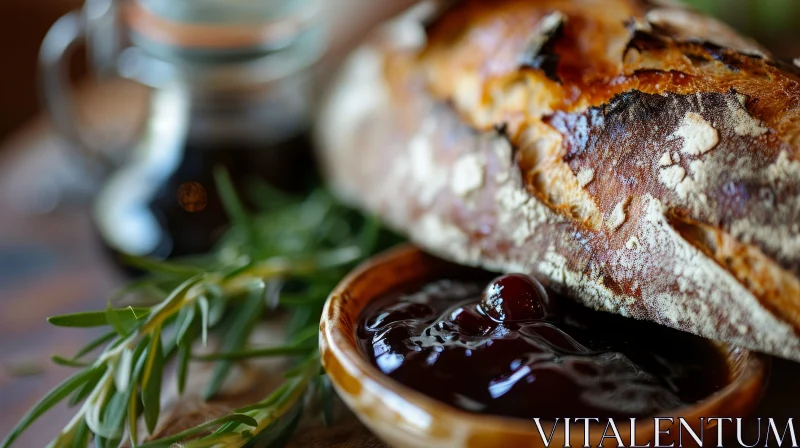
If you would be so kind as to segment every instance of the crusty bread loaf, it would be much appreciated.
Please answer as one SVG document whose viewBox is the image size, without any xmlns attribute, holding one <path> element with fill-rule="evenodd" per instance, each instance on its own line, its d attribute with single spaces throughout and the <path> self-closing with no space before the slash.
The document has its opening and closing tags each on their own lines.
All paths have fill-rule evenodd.
<svg viewBox="0 0 800 448">
<path fill-rule="evenodd" d="M 715 21 L 675 5 L 643 0 L 461 0 L 428 22 L 406 19 L 391 26 L 353 56 L 327 104 L 321 120 L 322 159 L 331 185 L 343 198 L 378 215 L 432 253 L 463 263 L 499 270 L 530 273 L 591 307 L 657 323 L 800 361 L 800 69 L 772 58 L 765 50 Z"/>
</svg>

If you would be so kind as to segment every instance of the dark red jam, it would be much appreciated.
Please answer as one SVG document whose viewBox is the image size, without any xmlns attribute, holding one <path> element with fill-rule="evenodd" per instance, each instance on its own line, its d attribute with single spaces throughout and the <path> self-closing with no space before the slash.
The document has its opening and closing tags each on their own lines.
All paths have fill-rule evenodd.
<svg viewBox="0 0 800 448">
<path fill-rule="evenodd" d="M 727 385 L 729 373 L 723 354 L 707 340 L 653 324 L 589 310 L 543 289 L 539 283 L 527 276 L 514 274 L 485 282 L 443 279 L 378 298 L 362 315 L 358 329 L 361 348 L 373 364 L 390 377 L 415 390 L 466 411 L 524 418 L 621 418 L 650 416 L 698 401 Z"/>
</svg>

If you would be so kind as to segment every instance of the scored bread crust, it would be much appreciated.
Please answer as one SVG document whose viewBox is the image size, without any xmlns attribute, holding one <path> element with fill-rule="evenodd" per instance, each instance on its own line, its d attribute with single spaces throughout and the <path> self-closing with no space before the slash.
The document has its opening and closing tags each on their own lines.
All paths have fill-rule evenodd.
<svg viewBox="0 0 800 448">
<path fill-rule="evenodd" d="M 377 215 L 431 252 L 454 261 L 501 271 L 527 272 L 590 307 L 641 319 L 800 361 L 800 79 L 798 67 L 774 60 L 764 49 L 712 19 L 674 5 L 642 0 L 463 0 L 426 22 L 409 18 L 393 24 L 352 56 L 325 106 L 320 121 L 321 160 L 332 188 L 344 199 Z"/>
</svg>

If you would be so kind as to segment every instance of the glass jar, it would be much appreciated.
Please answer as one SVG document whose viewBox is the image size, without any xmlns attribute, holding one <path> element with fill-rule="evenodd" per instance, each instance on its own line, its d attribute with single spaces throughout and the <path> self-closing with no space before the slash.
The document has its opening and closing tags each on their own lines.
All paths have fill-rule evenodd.
<svg viewBox="0 0 800 448">
<path fill-rule="evenodd" d="M 41 57 L 46 104 L 55 124 L 89 160 L 109 174 L 95 201 L 94 219 L 103 241 L 116 252 L 165 258 L 206 252 L 213 246 L 228 222 L 213 180 L 216 167 L 224 167 L 242 191 L 247 181 L 256 178 L 282 190 L 298 191 L 308 187 L 315 174 L 308 135 L 314 95 L 313 67 L 324 51 L 325 31 L 319 23 L 319 2 L 309 0 L 130 0 L 120 1 L 88 0 L 82 12 L 63 17 L 46 37 Z M 97 73 L 112 73 L 152 87 L 147 118 L 136 144 L 119 151 L 105 151 L 86 139 L 75 118 L 64 79 L 64 62 L 70 46 L 62 43 L 87 37 L 92 62 Z"/>
</svg>

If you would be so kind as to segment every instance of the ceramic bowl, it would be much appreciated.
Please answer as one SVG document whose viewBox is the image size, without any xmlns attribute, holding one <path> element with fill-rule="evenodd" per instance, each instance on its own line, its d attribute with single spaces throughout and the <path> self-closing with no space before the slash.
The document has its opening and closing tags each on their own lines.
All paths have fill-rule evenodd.
<svg viewBox="0 0 800 448">
<path fill-rule="evenodd" d="M 393 380 L 371 365 L 357 346 L 356 329 L 362 309 L 373 299 L 407 284 L 431 280 L 462 268 L 438 259 L 411 246 L 402 246 L 369 259 L 347 276 L 330 295 L 324 310 L 320 327 L 320 346 L 323 364 L 335 388 L 344 401 L 367 427 L 389 444 L 399 447 L 546 447 L 536 425 L 531 421 L 465 412 L 428 397 Z M 694 405 L 672 411 L 667 416 L 685 418 L 699 435 L 699 417 L 745 417 L 753 411 L 762 395 L 769 369 L 769 358 L 729 345 L 717 344 L 728 361 L 732 379 L 726 387 Z M 653 439 L 655 421 L 649 418 L 637 420 L 634 427 L 636 443 L 642 445 Z M 571 446 L 583 446 L 585 435 L 581 427 L 573 427 L 569 435 Z M 595 447 L 601 439 L 607 422 L 590 428 L 590 440 Z M 617 428 L 626 446 L 631 442 L 631 425 L 620 421 Z M 557 426 L 550 446 L 566 446 L 563 426 Z M 667 445 L 678 428 L 677 423 L 668 436 L 663 435 L 660 442 Z M 553 422 L 541 422 L 545 435 L 549 437 Z M 716 435 L 717 430 L 706 422 L 705 436 Z M 603 440 L 606 446 L 617 446 L 617 441 L 612 438 Z M 684 446 L 693 440 L 688 432 L 683 432 Z M 662 431 L 671 426 L 668 421 L 660 421 Z"/>
</svg>

